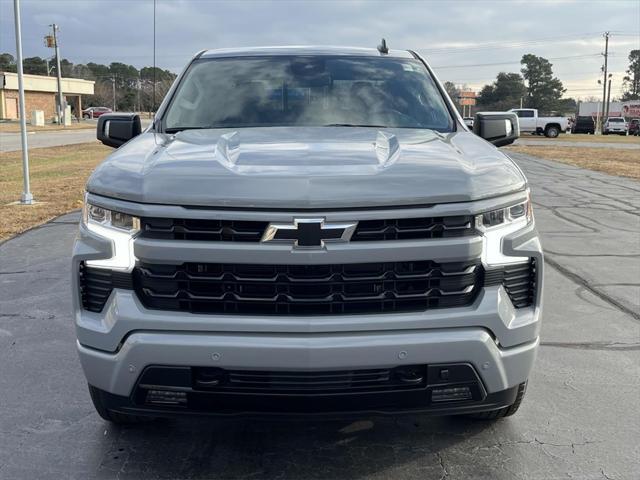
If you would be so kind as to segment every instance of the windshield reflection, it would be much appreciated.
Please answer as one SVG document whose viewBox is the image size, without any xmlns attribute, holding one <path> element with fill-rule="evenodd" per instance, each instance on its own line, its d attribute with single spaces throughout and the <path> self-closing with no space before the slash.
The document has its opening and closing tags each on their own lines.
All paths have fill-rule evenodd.
<svg viewBox="0 0 640 480">
<path fill-rule="evenodd" d="M 265 56 L 257 57 L 202 59 L 194 62 L 183 79 L 167 111 L 164 127 L 168 132 L 186 129 L 262 127 L 273 126 L 362 126 L 400 128 L 424 128 L 444 132 L 452 131 L 452 119 L 436 86 L 424 65 L 419 60 L 371 57 L 293 56 Z"/>
</svg>

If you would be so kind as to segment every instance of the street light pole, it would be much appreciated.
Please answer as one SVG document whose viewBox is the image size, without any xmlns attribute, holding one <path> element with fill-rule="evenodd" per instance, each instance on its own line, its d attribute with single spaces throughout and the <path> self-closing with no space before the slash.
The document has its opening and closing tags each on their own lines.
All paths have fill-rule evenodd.
<svg viewBox="0 0 640 480">
<path fill-rule="evenodd" d="M 23 194 L 22 192 L 20 203 L 26 205 L 30 205 L 34 203 L 33 197 L 30 190 L 29 171 L 28 146 L 26 128 L 26 115 L 23 71 L 23 62 L 21 32 L 20 7 L 19 0 L 14 0 L 14 12 L 16 43 L 17 65 L 17 70 L 19 89 L 19 109 L 21 133 L 22 160 L 23 166 Z"/>
</svg>

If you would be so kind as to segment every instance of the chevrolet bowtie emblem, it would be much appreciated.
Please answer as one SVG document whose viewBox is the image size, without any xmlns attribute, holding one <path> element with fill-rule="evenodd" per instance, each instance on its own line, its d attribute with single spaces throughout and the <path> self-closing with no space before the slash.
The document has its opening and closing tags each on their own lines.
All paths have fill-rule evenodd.
<svg viewBox="0 0 640 480">
<path fill-rule="evenodd" d="M 358 222 L 332 223 L 327 223 L 323 218 L 305 218 L 303 219 L 294 219 L 293 223 L 270 223 L 266 229 L 261 240 L 263 242 L 271 242 L 292 243 L 295 248 L 314 248 L 323 247 L 326 242 L 349 242 Z"/>
</svg>

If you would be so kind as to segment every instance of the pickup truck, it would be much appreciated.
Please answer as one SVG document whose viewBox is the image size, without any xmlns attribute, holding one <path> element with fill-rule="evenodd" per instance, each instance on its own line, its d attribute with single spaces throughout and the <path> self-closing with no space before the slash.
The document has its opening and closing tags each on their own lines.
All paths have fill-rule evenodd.
<svg viewBox="0 0 640 480">
<path fill-rule="evenodd" d="M 125 423 L 178 414 L 251 415 L 395 414 L 417 412 L 470 415 L 489 421 L 514 414 L 522 401 L 539 343 L 543 258 L 532 212 L 528 182 L 519 167 L 495 146 L 511 144 L 518 136 L 517 117 L 510 112 L 477 114 L 472 134 L 425 60 L 413 51 L 332 47 L 261 47 L 198 52 L 172 86 L 150 126 L 142 132 L 138 114 L 105 114 L 98 119 L 97 136 L 107 146 L 118 147 L 88 178 L 83 214 L 72 256 L 73 302 L 79 356 L 96 411 L 108 422 Z"/>
<path fill-rule="evenodd" d="M 611 134 L 615 134 L 626 135 L 629 127 L 624 117 L 609 117 L 606 121 L 603 126 L 603 134 L 606 135 Z"/>
<path fill-rule="evenodd" d="M 520 132 L 524 132 L 538 134 L 544 134 L 546 137 L 555 138 L 562 132 L 568 131 L 570 127 L 569 119 L 566 117 L 539 117 L 537 109 L 512 109 L 508 112 L 513 112 L 518 116 Z"/>
</svg>

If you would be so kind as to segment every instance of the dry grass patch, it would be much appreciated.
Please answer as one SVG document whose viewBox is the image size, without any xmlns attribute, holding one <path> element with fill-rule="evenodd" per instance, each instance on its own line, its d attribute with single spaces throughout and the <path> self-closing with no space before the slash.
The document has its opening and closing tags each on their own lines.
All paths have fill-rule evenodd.
<svg viewBox="0 0 640 480">
<path fill-rule="evenodd" d="M 31 189 L 37 202 L 43 202 L 30 206 L 8 204 L 20 199 L 23 187 L 21 151 L 0 153 L 0 241 L 67 212 L 81 207 L 85 184 L 89 174 L 113 149 L 97 143 L 82 144 L 32 149 L 29 151 L 30 165 Z"/>
<path fill-rule="evenodd" d="M 640 150 L 604 148 L 565 147 L 545 146 L 517 146 L 508 148 L 509 151 L 517 152 L 548 159 L 584 168 L 603 172 L 608 174 L 640 179 Z"/>
</svg>

